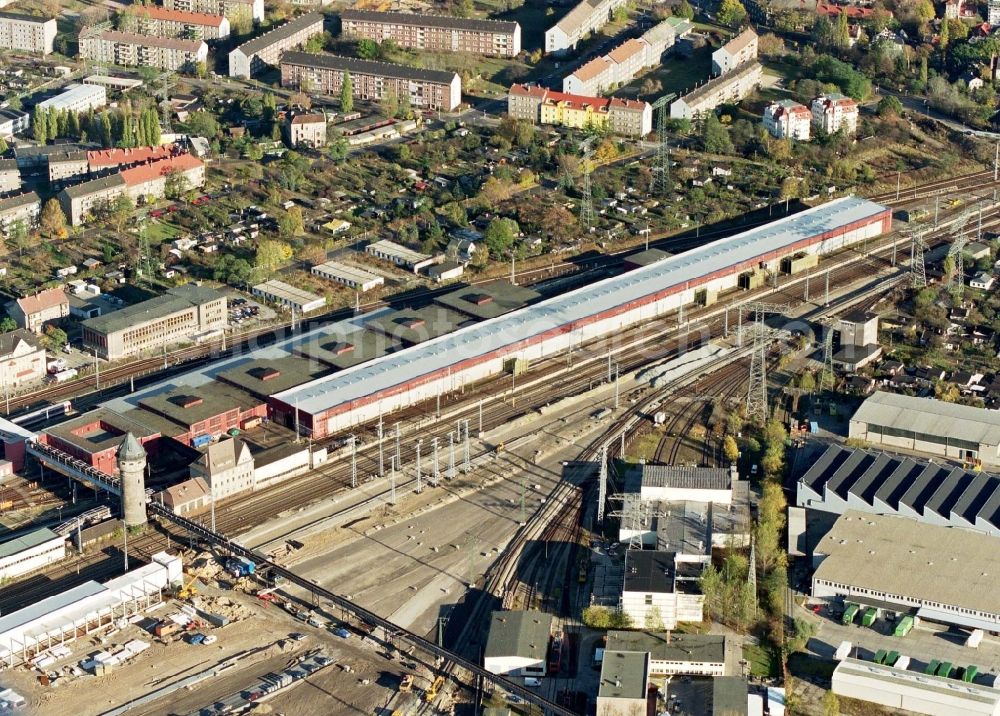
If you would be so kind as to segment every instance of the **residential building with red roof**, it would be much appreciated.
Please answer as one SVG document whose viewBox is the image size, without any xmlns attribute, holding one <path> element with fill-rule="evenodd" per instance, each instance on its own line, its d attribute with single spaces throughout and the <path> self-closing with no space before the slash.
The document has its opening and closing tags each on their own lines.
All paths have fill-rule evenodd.
<svg viewBox="0 0 1000 716">
<path fill-rule="evenodd" d="M 126 8 L 120 15 L 120 28 L 124 31 L 138 34 L 169 38 L 180 38 L 204 40 L 217 40 L 227 38 L 230 34 L 230 21 L 222 14 L 215 15 L 206 13 L 172 9 L 154 5 L 133 5 Z"/>
<path fill-rule="evenodd" d="M 533 123 L 578 128 L 606 128 L 615 134 L 638 137 L 644 136 L 652 131 L 652 108 L 647 102 L 617 98 L 594 97 L 558 92 L 535 86 L 513 85 L 508 93 L 508 113 L 512 118 L 527 120 Z"/>
<path fill-rule="evenodd" d="M 809 108 L 791 100 L 784 100 L 770 104 L 766 107 L 763 114 L 763 125 L 771 135 L 779 139 L 794 139 L 800 141 L 808 141 L 810 137 L 810 131 L 812 115 Z"/>
<path fill-rule="evenodd" d="M 859 112 L 858 105 L 855 100 L 839 93 L 830 93 L 814 99 L 811 105 L 812 122 L 814 126 L 821 129 L 828 134 L 833 134 L 843 129 L 849 134 L 856 133 Z"/>
<path fill-rule="evenodd" d="M 32 295 L 10 301 L 7 305 L 7 312 L 20 328 L 36 333 L 41 333 L 46 323 L 66 317 L 69 313 L 69 306 L 68 299 L 62 288 L 54 288 L 44 290 Z"/>
</svg>

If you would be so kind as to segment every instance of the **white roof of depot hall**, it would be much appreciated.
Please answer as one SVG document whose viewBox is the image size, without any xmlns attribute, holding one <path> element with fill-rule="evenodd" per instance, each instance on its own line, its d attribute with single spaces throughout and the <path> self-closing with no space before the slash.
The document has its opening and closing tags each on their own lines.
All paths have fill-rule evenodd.
<svg viewBox="0 0 1000 716">
<path fill-rule="evenodd" d="M 459 362 L 488 354 L 562 326 L 608 311 L 680 284 L 747 261 L 806 239 L 854 222 L 877 216 L 887 210 L 882 205 L 856 197 L 844 197 L 669 258 L 555 297 L 497 318 L 493 318 L 277 394 L 273 397 L 306 413 L 315 415 L 439 371 Z"/>
<path fill-rule="evenodd" d="M 955 438 L 987 445 L 1000 445 L 1000 412 L 951 403 L 931 398 L 914 397 L 879 391 L 865 400 L 852 417 L 852 421 L 934 436 Z"/>
</svg>

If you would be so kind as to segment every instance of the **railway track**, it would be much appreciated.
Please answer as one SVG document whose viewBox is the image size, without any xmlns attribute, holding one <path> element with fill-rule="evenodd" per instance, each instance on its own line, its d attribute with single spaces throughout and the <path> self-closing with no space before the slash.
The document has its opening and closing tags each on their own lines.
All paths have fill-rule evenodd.
<svg viewBox="0 0 1000 716">
<path fill-rule="evenodd" d="M 696 324 L 700 330 L 693 339 L 686 329 L 678 329 L 671 317 L 630 329 L 608 339 L 601 339 L 574 351 L 569 356 L 561 355 L 540 362 L 531 373 L 533 384 L 511 392 L 506 375 L 465 390 L 442 396 L 441 411 L 453 420 L 468 420 L 477 427 L 480 410 L 484 431 L 545 405 L 554 398 L 579 394 L 606 379 L 605 359 L 611 354 L 623 375 L 645 364 L 667 359 L 724 334 L 724 324 L 717 306 L 690 311 L 687 322 Z M 216 511 L 216 525 L 220 532 L 232 535 L 285 511 L 300 508 L 321 499 L 330 497 L 350 486 L 350 462 L 335 457 L 322 468 L 295 480 L 293 490 L 288 483 L 228 502 L 221 502 Z M 872 242 L 869 251 L 853 250 L 830 258 L 836 265 L 823 272 L 822 265 L 815 276 L 829 275 L 831 289 L 850 284 L 890 265 L 890 242 L 902 243 L 899 237 Z M 51 585 L 46 589 L 47 575 L 39 583 L 17 582 L 7 585 L 0 599 L 0 608 L 6 611 L 24 606 L 52 593 Z M 81 566 L 75 562 L 62 569 L 77 572 L 78 581 L 117 573 L 121 563 L 117 549 L 105 548 L 103 559 L 89 554 Z M 398 412 L 395 417 L 413 433 L 418 426 L 426 439 L 429 432 L 445 439 L 448 431 L 426 415 L 434 413 L 433 405 L 422 404 Z M 775 294 L 771 287 L 741 294 L 739 301 L 750 300 L 765 293 L 794 302 L 802 301 L 802 276 L 786 278 Z M 148 534 L 130 542 L 130 553 L 147 554 L 163 548 L 167 537 L 163 534 Z M 375 446 L 371 442 L 359 451 L 359 473 L 377 468 Z M 401 445 L 401 461 L 407 465 L 416 451 L 411 438 Z M 613 427 L 604 442 L 609 443 L 623 431 Z M 983 227 L 1000 222 L 993 211 Z M 371 423 L 358 431 L 371 435 Z M 491 398 L 479 409 L 477 398 Z M 201 523 L 209 524 L 209 516 L 202 516 Z"/>
</svg>

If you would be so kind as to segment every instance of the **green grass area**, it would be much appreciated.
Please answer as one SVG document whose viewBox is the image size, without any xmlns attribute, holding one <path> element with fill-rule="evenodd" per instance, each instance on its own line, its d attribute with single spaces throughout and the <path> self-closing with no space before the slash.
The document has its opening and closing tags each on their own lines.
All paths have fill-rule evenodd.
<svg viewBox="0 0 1000 716">
<path fill-rule="evenodd" d="M 768 645 L 759 644 L 757 645 L 744 645 L 743 650 L 743 656 L 749 662 L 750 672 L 752 675 L 764 677 L 775 677 L 779 675 L 780 663 L 778 654 Z"/>
<path fill-rule="evenodd" d="M 655 456 L 659 442 L 663 434 L 663 427 L 657 427 L 639 437 L 630 444 L 626 452 L 626 457 L 629 462 L 637 463 L 644 459 L 648 461 L 652 460 Z"/>
<path fill-rule="evenodd" d="M 675 53 L 671 55 L 657 68 L 636 78 L 615 92 L 617 96 L 637 98 L 648 101 L 653 101 L 665 94 L 672 93 L 681 96 L 702 82 L 711 74 L 711 56 L 713 48 L 707 45 L 694 51 L 690 57 L 683 57 Z M 641 88 L 648 79 L 660 83 L 662 89 L 646 94 L 641 93 Z"/>
<path fill-rule="evenodd" d="M 166 241 L 171 241 L 186 233 L 183 229 L 172 224 L 159 221 L 152 221 L 147 224 L 146 231 L 146 237 L 151 246 L 157 245 Z"/>
</svg>

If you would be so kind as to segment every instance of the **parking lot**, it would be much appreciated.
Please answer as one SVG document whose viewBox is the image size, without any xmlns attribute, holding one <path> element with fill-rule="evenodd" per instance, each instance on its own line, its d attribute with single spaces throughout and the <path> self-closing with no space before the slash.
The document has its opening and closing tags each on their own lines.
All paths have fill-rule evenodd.
<svg viewBox="0 0 1000 716">
<path fill-rule="evenodd" d="M 932 660 L 951 662 L 956 667 L 977 666 L 980 673 L 975 682 L 992 686 L 994 676 L 1000 675 L 1000 639 L 986 635 L 978 648 L 965 647 L 964 643 L 969 632 L 923 621 L 905 637 L 896 637 L 891 634 L 896 622 L 880 617 L 872 627 L 864 627 L 859 623 L 844 625 L 839 621 L 841 610 L 835 606 L 833 613 L 826 607 L 819 615 L 819 629 L 817 635 L 809 640 L 807 650 L 815 656 L 825 659 L 832 659 L 837 648 L 843 641 L 850 641 L 855 649 L 851 656 L 869 661 L 879 649 L 898 652 L 911 658 L 909 670 L 922 670 Z"/>
</svg>

